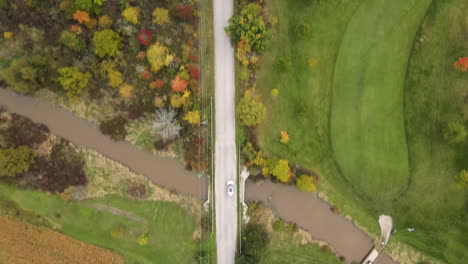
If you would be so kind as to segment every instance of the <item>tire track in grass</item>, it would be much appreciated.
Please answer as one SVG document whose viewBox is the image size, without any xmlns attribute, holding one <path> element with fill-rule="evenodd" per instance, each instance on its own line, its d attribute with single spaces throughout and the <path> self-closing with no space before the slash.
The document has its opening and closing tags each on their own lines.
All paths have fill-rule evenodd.
<svg viewBox="0 0 468 264">
<path fill-rule="evenodd" d="M 375 201 L 382 201 L 395 198 L 405 190 L 409 180 L 408 157 L 405 134 L 403 111 L 403 90 L 406 73 L 406 68 L 414 37 L 431 0 L 368 0 L 361 5 L 353 17 L 343 38 L 335 69 L 333 97 L 330 129 L 333 149 L 336 159 L 346 178 L 359 195 Z"/>
</svg>

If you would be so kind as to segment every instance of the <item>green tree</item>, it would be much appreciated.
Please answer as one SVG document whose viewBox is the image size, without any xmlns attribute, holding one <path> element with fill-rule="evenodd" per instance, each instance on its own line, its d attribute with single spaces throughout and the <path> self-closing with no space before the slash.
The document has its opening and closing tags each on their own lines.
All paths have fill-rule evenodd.
<svg viewBox="0 0 468 264">
<path fill-rule="evenodd" d="M 444 138 L 448 143 L 452 144 L 456 144 L 463 143 L 465 140 L 467 136 L 467 131 L 465 127 L 460 121 L 449 122 L 444 132 Z"/>
<path fill-rule="evenodd" d="M 9 67 L 0 73 L 0 74 L 4 79 L 7 84 L 14 90 L 21 93 L 33 93 L 42 88 L 47 80 L 47 61 L 44 57 L 39 55 L 35 55 L 30 58 L 29 59 L 25 57 L 17 59 L 12 62 Z"/>
<path fill-rule="evenodd" d="M 110 29 L 104 29 L 106 30 L 99 31 L 94 34 L 93 38 L 94 50 L 97 55 L 102 58 L 106 56 L 115 56 L 117 52 L 122 46 L 122 39 L 118 33 Z"/>
<path fill-rule="evenodd" d="M 91 77 L 91 73 L 83 73 L 76 67 L 63 67 L 58 70 L 60 75 L 58 79 L 59 82 L 70 98 L 76 96 L 81 95 L 84 89 L 87 85 Z"/>
<path fill-rule="evenodd" d="M 455 176 L 456 185 L 460 187 L 461 188 L 468 188 L 468 170 L 461 170 L 459 174 Z"/>
<path fill-rule="evenodd" d="M 26 146 L 21 146 L 17 148 L 0 149 L 0 176 L 14 177 L 19 174 L 29 171 L 30 166 L 34 163 L 34 153 L 32 149 Z"/>
<path fill-rule="evenodd" d="M 268 234 L 263 226 L 259 224 L 253 224 L 251 223 L 245 228 L 242 237 L 242 243 L 241 250 L 242 254 L 236 256 L 236 264 L 250 264 L 259 263 L 260 260 L 268 244 Z"/>
<path fill-rule="evenodd" d="M 260 97 L 256 92 L 254 88 L 245 91 L 244 95 L 241 99 L 237 107 L 237 113 L 239 116 L 241 124 L 245 126 L 254 126 L 260 123 L 264 120 L 266 113 L 266 109 L 262 102 L 261 103 Z"/>
<path fill-rule="evenodd" d="M 73 50 L 74 51 L 79 52 L 85 49 L 86 48 L 86 44 L 85 40 L 81 38 L 67 30 L 63 30 L 60 35 L 59 42 L 63 45 Z"/>
<path fill-rule="evenodd" d="M 244 7 L 241 11 L 240 15 L 233 16 L 229 20 L 229 26 L 225 30 L 236 44 L 243 39 L 246 43 L 246 44 L 254 48 L 258 52 L 264 51 L 267 47 L 270 38 L 270 34 L 268 30 L 261 14 L 261 6 L 257 3 L 250 3 Z"/>
<path fill-rule="evenodd" d="M 291 177 L 291 172 L 289 166 L 288 160 L 279 160 L 275 167 L 274 168 L 271 172 L 273 176 L 274 176 L 281 182 L 285 183 L 289 181 Z"/>
<path fill-rule="evenodd" d="M 302 175 L 297 179 L 296 186 L 299 190 L 311 192 L 315 192 L 316 190 L 316 188 L 313 177 L 308 175 Z"/>
</svg>

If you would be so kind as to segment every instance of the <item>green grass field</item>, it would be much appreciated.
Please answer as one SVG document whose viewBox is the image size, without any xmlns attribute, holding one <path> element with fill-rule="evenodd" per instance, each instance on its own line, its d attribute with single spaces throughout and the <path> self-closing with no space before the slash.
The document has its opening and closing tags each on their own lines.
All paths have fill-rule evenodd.
<svg viewBox="0 0 468 264">
<path fill-rule="evenodd" d="M 468 75 L 454 71 L 451 65 L 459 57 L 468 54 L 466 38 L 468 3 L 462 0 L 431 1 L 381 1 L 337 0 L 321 1 L 317 4 L 299 0 L 268 0 L 267 4 L 270 14 L 277 19 L 270 50 L 265 54 L 260 70 L 257 86 L 262 92 L 268 106 L 268 119 L 257 130 L 261 147 L 269 157 L 287 158 L 292 162 L 314 170 L 321 176 L 319 189 L 325 192 L 332 203 L 338 205 L 344 213 L 353 217 L 355 221 L 375 235 L 379 234 L 377 216 L 382 213 L 392 214 L 398 231 L 391 240 L 403 242 L 428 255 L 448 263 L 459 263 L 468 257 L 466 234 L 466 194 L 454 188 L 453 177 L 463 166 L 468 167 L 467 146 L 451 147 L 442 140 L 441 131 L 444 124 L 462 111 L 466 121 L 468 110 L 462 96 L 468 90 Z M 306 39 L 297 38 L 290 29 L 298 23 L 307 23 L 310 27 L 310 37 Z M 275 63 L 278 58 L 288 58 L 292 65 L 289 69 L 278 71 Z M 290 134 L 290 140 L 287 145 L 279 143 L 281 129 Z M 269 96 L 273 88 L 281 90 L 277 99 Z M 416 232 L 408 233 L 403 230 L 408 227 L 416 227 Z M 309 58 L 317 61 L 315 66 L 308 65 Z M 420 43 L 421 34 L 424 40 Z"/>
<path fill-rule="evenodd" d="M 126 199 L 115 196 L 109 196 L 99 199 L 86 200 L 78 202 L 72 201 L 65 201 L 55 195 L 50 195 L 33 191 L 20 191 L 0 184 L 0 193 L 5 197 L 17 203 L 22 209 L 34 212 L 46 218 L 51 225 L 59 231 L 82 241 L 102 247 L 111 249 L 126 257 L 129 262 L 148 263 L 191 263 L 197 247 L 192 237 L 195 227 L 194 217 L 176 204 L 167 202 L 139 201 Z M 147 245 L 141 246 L 137 243 L 138 237 L 144 232 L 149 232 L 149 241 Z M 111 232 L 118 226 L 122 226 L 125 230 L 119 238 L 112 237 Z M 96 204 L 110 208 L 115 208 L 130 215 L 123 215 L 114 211 L 110 212 L 109 209 L 95 209 Z"/>
<path fill-rule="evenodd" d="M 405 190 L 409 180 L 408 160 L 403 111 L 403 92 L 406 68 L 414 37 L 431 0 L 375 1 L 371 0 L 363 2 L 349 23 L 341 44 L 335 67 L 330 130 L 333 150 L 337 161 L 345 177 L 359 194 L 365 195 L 367 199 L 388 200 L 395 198 Z"/>
<path fill-rule="evenodd" d="M 274 232 L 271 236 L 269 245 L 261 259 L 260 264 L 282 264 L 286 263 L 305 264 L 337 264 L 342 263 L 332 252 L 328 252 L 321 248 L 317 245 L 313 244 L 298 245 L 296 241 L 292 238 L 292 235 L 286 232 Z"/>
</svg>

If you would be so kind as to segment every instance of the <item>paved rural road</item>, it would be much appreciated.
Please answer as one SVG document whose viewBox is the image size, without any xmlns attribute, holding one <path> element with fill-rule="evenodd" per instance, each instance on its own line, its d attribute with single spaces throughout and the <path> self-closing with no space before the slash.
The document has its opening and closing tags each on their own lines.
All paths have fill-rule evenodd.
<svg viewBox="0 0 468 264">
<path fill-rule="evenodd" d="M 214 29 L 215 51 L 215 107 L 216 118 L 215 165 L 215 196 L 216 218 L 217 262 L 220 264 L 233 264 L 235 259 L 237 226 L 237 202 L 235 197 L 228 197 L 226 193 L 226 184 L 227 180 L 232 180 L 237 183 L 236 178 L 237 169 L 236 164 L 235 127 L 235 92 L 234 69 L 234 51 L 229 39 L 224 30 L 228 23 L 229 18 L 233 15 L 233 0 L 214 0 Z"/>
</svg>

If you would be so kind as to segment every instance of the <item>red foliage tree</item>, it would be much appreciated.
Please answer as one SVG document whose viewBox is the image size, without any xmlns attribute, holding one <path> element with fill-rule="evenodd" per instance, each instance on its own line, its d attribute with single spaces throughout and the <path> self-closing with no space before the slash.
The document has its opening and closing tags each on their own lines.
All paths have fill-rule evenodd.
<svg viewBox="0 0 468 264">
<path fill-rule="evenodd" d="M 194 6 L 189 4 L 183 4 L 185 5 L 180 5 L 175 7 L 175 16 L 178 17 L 183 20 L 190 20 L 194 19 Z"/>
<path fill-rule="evenodd" d="M 468 70 L 468 57 L 460 57 L 458 61 L 454 62 L 453 67 L 458 70 L 463 72 L 467 72 Z"/>
<path fill-rule="evenodd" d="M 141 29 L 137 35 L 137 38 L 140 44 L 146 46 L 152 45 L 151 44 L 153 39 L 153 35 L 152 35 L 151 31 L 150 31 L 146 29 Z"/>
<path fill-rule="evenodd" d="M 198 80 L 200 76 L 200 72 L 198 68 L 194 66 L 190 66 L 188 70 L 190 74 L 191 79 L 193 79 Z"/>
</svg>

